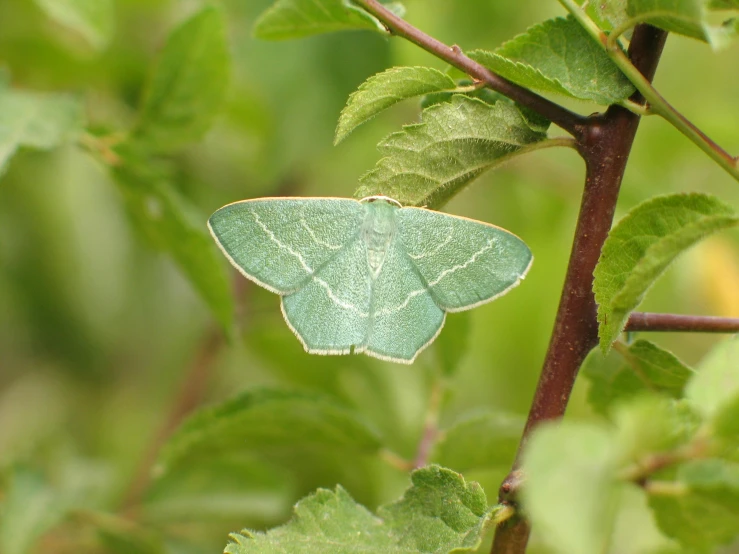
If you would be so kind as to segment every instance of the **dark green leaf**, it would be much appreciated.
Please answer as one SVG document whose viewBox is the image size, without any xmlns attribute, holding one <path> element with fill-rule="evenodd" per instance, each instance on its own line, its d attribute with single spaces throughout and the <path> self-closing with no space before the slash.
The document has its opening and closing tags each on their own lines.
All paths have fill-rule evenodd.
<svg viewBox="0 0 739 554">
<path fill-rule="evenodd" d="M 274 5 L 262 14 L 254 25 L 254 35 L 258 38 L 268 40 L 277 40 L 299 38 L 316 34 L 349 30 L 373 30 L 387 34 L 386 28 L 377 19 L 358 7 L 352 4 L 350 0 L 277 0 Z M 404 9 L 401 3 L 381 0 L 385 7 L 402 16 Z"/>
<path fill-rule="evenodd" d="M 348 101 L 339 118 L 334 144 L 338 144 L 357 127 L 375 116 L 382 111 L 403 100 L 435 92 L 454 89 L 456 85 L 452 79 L 436 69 L 423 67 L 396 67 L 373 76 L 367 80 L 349 97 Z"/>
<path fill-rule="evenodd" d="M 68 140 L 73 140 L 82 129 L 83 121 L 81 101 L 73 96 L 62 94 L 44 94 L 13 90 L 7 87 L 7 84 L 0 81 L 0 176 L 4 171 L 8 162 L 18 148 L 25 147 L 46 150 L 56 147 Z"/>
<path fill-rule="evenodd" d="M 127 211 L 137 229 L 153 247 L 161 249 L 169 253 L 210 308 L 219 322 L 226 330 L 230 330 L 233 321 L 233 304 L 228 276 L 225 270 L 222 257 L 207 231 L 205 223 L 207 219 L 183 198 L 170 184 L 166 175 L 127 144 L 121 144 L 115 151 L 122 161 L 114 169 L 113 174 L 122 194 Z"/>
<path fill-rule="evenodd" d="M 628 346 L 624 345 L 605 356 L 597 349 L 592 350 L 583 365 L 582 373 L 590 382 L 588 399 L 592 407 L 598 412 L 606 415 L 614 403 L 632 397 L 641 392 L 651 391 L 665 394 L 674 398 L 680 398 L 688 380 L 693 376 L 694 372 L 671 353 L 645 340 L 638 340 Z"/>
<path fill-rule="evenodd" d="M 467 352 L 471 330 L 471 319 L 470 312 L 460 312 L 447 315 L 444 327 L 444 332 L 440 334 L 435 343 L 434 350 L 441 369 L 445 376 L 451 376 L 457 371 L 464 356 Z"/>
<path fill-rule="evenodd" d="M 325 397 L 307 393 L 262 389 L 244 393 L 219 405 L 201 410 L 187 420 L 170 438 L 161 455 L 161 465 L 167 469 L 186 457 L 212 456 L 216 453 L 255 453 L 269 449 L 290 449 L 313 448 L 341 450 L 356 454 L 377 452 L 381 445 L 379 436 L 357 413 Z"/>
<path fill-rule="evenodd" d="M 82 36 L 96 49 L 104 49 L 112 38 L 114 27 L 114 6 L 112 0 L 35 0 L 38 5 L 46 12 L 48 16 L 57 22 L 77 32 Z"/>
<path fill-rule="evenodd" d="M 567 554 L 592 554 L 596 552 L 607 552 L 613 523 L 617 489 L 614 479 L 615 469 L 613 464 L 614 452 L 613 436 L 605 429 L 594 425 L 564 422 L 556 424 L 544 424 L 536 429 L 526 446 L 523 466 L 527 479 L 523 497 L 525 509 L 540 537 L 558 553 Z M 577 499 L 563 507 L 563 499 Z"/>
<path fill-rule="evenodd" d="M 678 540 L 685 547 L 694 549 L 701 552 L 713 551 L 717 545 L 729 543 L 739 535 L 739 465 L 724 460 L 714 459 L 690 461 L 679 467 L 672 492 L 660 494 L 654 492 L 650 493 L 649 502 L 659 526 L 665 534 Z"/>
<path fill-rule="evenodd" d="M 435 448 L 433 459 L 442 465 L 463 472 L 473 469 L 484 469 L 496 467 L 510 466 L 514 458 L 524 428 L 524 419 L 517 415 L 498 413 L 482 413 L 463 418 L 447 429 L 443 430 Z"/>
<path fill-rule="evenodd" d="M 602 49 L 572 17 L 549 20 L 531 28 L 492 52 L 479 50 L 470 52 L 469 56 L 505 78 L 523 86 L 544 92 L 560 94 L 605 105 L 611 104 L 627 98 L 636 90 Z"/>
<path fill-rule="evenodd" d="M 515 106 L 500 102 L 492 106 L 478 99 L 455 95 L 450 103 L 437 104 L 424 110 L 421 124 L 404 126 L 404 131 L 392 134 L 377 146 L 384 156 L 373 170 L 362 177 L 356 196 L 363 197 L 380 194 L 394 198 L 405 205 L 439 207 L 467 184 L 486 170 L 508 159 L 524 146 L 543 140 L 546 135 L 530 123 Z"/>
<path fill-rule="evenodd" d="M 594 272 L 593 289 L 598 307 L 599 334 L 601 349 L 606 353 L 622 330 L 632 310 L 637 307 L 652 284 L 679 254 L 709 234 L 739 224 L 739 218 L 729 206 L 712 196 L 695 194 L 678 194 L 653 198 L 637 206 L 612 229 L 603 247 L 599 262 Z"/>
<path fill-rule="evenodd" d="M 249 554 L 264 553 L 305 554 L 396 553 L 400 554 L 423 553 L 472 552 L 480 545 L 482 534 L 490 516 L 484 492 L 476 483 L 466 483 L 460 475 L 446 469 L 433 466 L 415 471 L 411 476 L 412 484 L 400 501 L 379 508 L 376 516 L 355 502 L 341 486 L 337 486 L 336 491 L 320 490 L 296 504 L 294 519 L 287 524 L 264 533 L 245 531 L 231 536 L 233 541 L 225 548 L 228 554 Z"/>
<path fill-rule="evenodd" d="M 209 6 L 176 28 L 169 37 L 147 87 L 138 125 L 133 132 L 132 139 L 144 146 L 149 153 L 169 152 L 200 139 L 206 132 L 220 108 L 225 93 L 229 70 L 229 62 L 223 17 L 219 9 Z"/>
</svg>

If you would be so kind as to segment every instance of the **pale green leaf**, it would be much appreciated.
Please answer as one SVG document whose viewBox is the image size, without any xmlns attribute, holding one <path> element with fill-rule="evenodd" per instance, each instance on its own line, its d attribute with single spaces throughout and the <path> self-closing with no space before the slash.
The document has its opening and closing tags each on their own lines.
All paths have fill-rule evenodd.
<svg viewBox="0 0 739 554">
<path fill-rule="evenodd" d="M 124 143 L 115 149 L 122 162 L 114 168 L 113 175 L 123 197 L 125 207 L 136 228 L 152 246 L 169 253 L 206 303 L 225 330 L 230 330 L 233 322 L 233 303 L 229 279 L 221 256 L 209 235 L 205 223 L 207 218 L 186 201 L 170 184 L 168 176 L 134 150 L 132 145 Z"/>
<path fill-rule="evenodd" d="M 471 316 L 469 311 L 448 314 L 445 321 L 444 332 L 440 334 L 435 343 L 435 353 L 441 370 L 444 376 L 451 376 L 458 370 L 464 356 L 467 352 L 470 336 Z M 443 463 L 440 465 L 449 466 Z"/>
<path fill-rule="evenodd" d="M 66 141 L 71 140 L 81 131 L 83 123 L 82 105 L 79 99 L 67 94 L 44 94 L 14 90 L 6 87 L 4 83 L 0 83 L 0 175 L 2 174 L 9 160 L 20 147 L 48 150 L 58 146 Z"/>
<path fill-rule="evenodd" d="M 687 443 L 694 435 L 700 423 L 700 418 L 685 401 L 678 401 L 650 395 L 642 395 L 627 403 L 623 403 L 616 408 L 613 419 L 616 427 L 614 442 L 617 462 L 624 464 L 639 463 L 648 455 L 670 450 Z"/>
<path fill-rule="evenodd" d="M 717 545 L 729 543 L 739 535 L 739 465 L 725 460 L 715 459 L 689 461 L 679 467 L 675 479 L 676 490 L 668 494 L 658 494 L 654 491 L 649 497 L 649 502 L 659 526 L 665 534 L 679 541 L 684 547 L 703 552 L 713 552 Z"/>
<path fill-rule="evenodd" d="M 739 218 L 730 207 L 714 197 L 697 193 L 693 194 L 677 194 L 653 198 L 637 206 L 612 229 L 603 247 L 599 262 L 594 272 L 593 290 L 598 307 L 599 334 L 602 351 L 607 352 L 613 342 L 621 332 L 631 312 L 637 307 L 652 284 L 679 254 L 709 234 L 739 224 Z"/>
<path fill-rule="evenodd" d="M 341 113 L 336 131 L 334 143 L 338 144 L 356 128 L 382 111 L 403 100 L 435 92 L 454 89 L 456 85 L 454 81 L 445 74 L 433 68 L 419 67 L 395 67 L 373 76 L 364 82 L 349 98 L 347 104 Z"/>
<path fill-rule="evenodd" d="M 387 30 L 380 21 L 355 5 L 349 0 L 278 0 L 259 17 L 254 26 L 254 37 L 267 40 L 278 40 L 298 38 L 323 33 L 350 30 L 373 30 L 387 34 Z M 401 3 L 380 0 L 386 7 L 401 17 L 405 11 Z"/>
<path fill-rule="evenodd" d="M 709 3 L 704 0 L 628 0 L 627 11 L 632 23 L 647 23 L 666 30 L 672 32 L 708 42 L 716 50 L 724 47 L 737 36 L 737 27 L 730 21 L 723 25 L 713 25 L 708 20 L 709 13 L 708 8 L 728 9 L 737 8 L 735 0 L 725 0 Z"/>
<path fill-rule="evenodd" d="M 517 415 L 501 413 L 487 412 L 462 418 L 447 429 L 443 429 L 434 451 L 433 459 L 440 464 L 462 472 L 474 469 L 483 469 L 511 466 L 523 432 L 524 419 Z"/>
<path fill-rule="evenodd" d="M 708 419 L 720 414 L 724 406 L 734 402 L 739 393 L 739 339 L 733 338 L 718 344 L 700 363 L 698 373 L 688 386 L 686 393 L 688 399 L 698 411 L 704 414 Z"/>
<path fill-rule="evenodd" d="M 555 552 L 563 554 L 588 554 L 607 552 L 615 513 L 618 491 L 613 477 L 615 473 L 613 436 L 604 428 L 590 424 L 564 422 L 556 424 L 544 424 L 536 429 L 525 448 L 523 466 L 526 476 L 526 485 L 523 489 L 523 505 L 539 535 Z"/>
<path fill-rule="evenodd" d="M 64 520 L 72 509 L 97 509 L 102 502 L 103 497 L 109 492 L 110 476 L 108 471 L 99 465 L 77 460 L 57 462 L 53 480 L 37 470 L 26 467 L 15 467 L 8 474 L 8 487 L 0 499 L 0 551 L 4 554 L 23 554 L 40 551 L 33 547 L 43 535 Z"/>
<path fill-rule="evenodd" d="M 133 133 L 133 139 L 143 145 L 150 153 L 169 152 L 202 138 L 220 109 L 227 85 L 229 69 L 229 60 L 223 15 L 219 9 L 209 6 L 183 23 L 171 33 L 155 67 L 152 77 L 147 86 L 138 124 Z"/>
<path fill-rule="evenodd" d="M 500 101 L 492 106 L 478 99 L 455 95 L 449 103 L 435 104 L 422 112 L 422 123 L 403 127 L 403 131 L 392 134 L 377 146 L 384 156 L 373 170 L 362 177 L 356 196 L 361 197 L 380 194 L 395 198 L 404 205 L 438 207 L 448 200 L 463 187 L 486 170 L 501 163 L 523 147 L 543 139 L 547 136 L 528 121 L 515 106 Z"/>
<path fill-rule="evenodd" d="M 627 0 L 599 0 L 588 5 L 588 9 L 593 10 L 596 15 L 596 19 L 602 22 L 607 21 L 611 28 L 615 28 L 626 22 L 628 18 L 626 11 Z"/>
<path fill-rule="evenodd" d="M 572 17 L 548 20 L 535 26 L 491 52 L 479 50 L 470 52 L 469 56 L 498 74 L 522 86 L 543 92 L 560 94 L 605 105 L 612 104 L 629 97 L 636 90 L 602 49 Z"/>
<path fill-rule="evenodd" d="M 614 403 L 647 391 L 658 392 L 674 398 L 680 398 L 686 384 L 694 372 L 671 353 L 646 340 L 638 340 L 628 346 L 622 346 L 604 356 L 598 349 L 593 349 L 583 364 L 582 373 L 590 382 L 588 401 L 597 413 L 607 414 Z"/>
<path fill-rule="evenodd" d="M 320 489 L 296 505 L 294 518 L 287 524 L 264 533 L 245 530 L 238 534 L 230 535 L 233 541 L 225 549 L 226 554 L 344 554 L 363 553 L 392 554 L 472 552 L 480 545 L 483 532 L 490 515 L 484 493 L 477 483 L 466 483 L 460 475 L 447 469 L 432 466 L 412 472 L 412 485 L 399 501 L 379 508 L 376 516 L 356 503 L 340 485 L 333 491 Z"/>
<path fill-rule="evenodd" d="M 357 413 L 325 397 L 307 393 L 261 389 L 247 392 L 213 407 L 202 409 L 189 418 L 170 438 L 162 452 L 161 463 L 165 469 L 188 457 L 211 456 L 216 452 L 237 453 L 256 453 L 270 449 L 290 448 L 294 450 L 304 448 L 332 449 L 356 454 L 377 452 L 381 445 L 379 436 Z"/>
<path fill-rule="evenodd" d="M 87 40 L 95 49 L 102 50 L 108 45 L 112 37 L 114 28 L 114 6 L 112 0 L 35 0 L 39 7 L 44 10 L 49 17 L 62 25 L 74 30 Z"/>
<path fill-rule="evenodd" d="M 8 488 L 0 505 L 0 550 L 5 554 L 24 554 L 29 552 L 39 537 L 61 521 L 65 513 L 66 506 L 61 502 L 56 493 L 40 474 L 29 469 L 19 468 L 11 474 Z"/>
</svg>

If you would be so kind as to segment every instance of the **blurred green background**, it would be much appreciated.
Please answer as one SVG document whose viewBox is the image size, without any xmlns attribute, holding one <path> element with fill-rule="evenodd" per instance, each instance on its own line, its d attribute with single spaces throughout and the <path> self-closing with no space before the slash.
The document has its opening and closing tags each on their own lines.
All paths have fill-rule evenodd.
<svg viewBox="0 0 739 554">
<path fill-rule="evenodd" d="M 0 180 L 0 471 L 6 486 L 17 467 L 31 468 L 62 484 L 71 473 L 98 490 L 102 507 L 113 512 L 130 490 L 142 459 L 171 414 L 187 375 L 198 374 L 196 401 L 209 404 L 256 385 L 276 385 L 320 391 L 358 409 L 379 429 L 394 452 L 412 459 L 422 430 L 436 359 L 432 348 L 408 368 L 363 357 L 322 358 L 306 355 L 280 316 L 278 298 L 233 274 L 240 332 L 230 343 L 220 343 L 218 327 L 207 309 L 169 257 L 148 248 L 134 232 L 106 168 L 76 144 L 49 152 L 21 151 Z M 202 219 L 226 202 L 267 195 L 352 196 L 359 177 L 379 159 L 374 145 L 385 135 L 418 118 L 418 104 L 405 103 L 379 116 L 337 147 L 332 146 L 334 126 L 348 95 L 368 76 L 395 65 L 426 65 L 444 69 L 444 64 L 409 44 L 370 33 L 344 33 L 286 42 L 260 42 L 251 37 L 251 26 L 270 0 L 224 0 L 232 59 L 230 87 L 224 109 L 205 140 L 170 159 L 180 191 L 200 209 Z M 583 180 L 583 163 L 570 150 L 544 150 L 513 161 L 479 179 L 444 208 L 448 212 L 495 223 L 521 236 L 534 252 L 535 263 L 523 286 L 498 301 L 473 310 L 466 353 L 443 401 L 442 424 L 483 409 L 526 415 L 551 330 L 568 256 Z M 114 132 L 130 127 L 151 65 L 171 28 L 202 4 L 192 0 L 117 0 L 115 39 L 99 53 L 77 35 L 53 22 L 30 0 L 1 0 L 0 5 L 0 64 L 10 71 L 13 87 L 39 91 L 70 91 L 84 96 L 89 129 Z M 260 528 L 286 520 L 292 503 L 318 486 L 344 485 L 356 499 L 372 507 L 395 498 L 407 484 L 407 475 L 373 459 L 342 459 L 330 453 L 314 453 L 315 458 L 248 466 L 249 488 L 229 518 L 162 519 L 146 513 L 139 522 L 143 530 L 165 528 L 169 552 L 216 552 L 225 544 L 227 532 L 246 526 Z M 737 46 L 715 54 L 703 43 L 670 36 L 655 82 L 659 90 L 729 152 L 739 152 Z M 667 124 L 652 118 L 642 122 L 624 181 L 618 216 L 649 196 L 678 191 L 705 190 L 739 207 L 738 185 Z M 713 237 L 680 259 L 649 295 L 644 310 L 739 316 L 739 235 Z M 407 19 L 439 39 L 466 48 L 491 48 L 543 19 L 563 14 L 555 1 L 528 0 L 520 2 L 407 0 Z M 699 360 L 715 337 L 665 334 L 654 338 L 689 363 Z M 58 528 L 43 545 L 45 552 L 75 552 L 88 528 L 77 522 Z M 483 483 L 491 503 L 506 467 L 464 474 Z M 570 411 L 578 416 L 592 417 L 584 401 L 586 386 L 578 382 Z M 133 546 L 90 540 L 90 551 L 136 551 Z M 586 115 L 600 108 L 583 104 L 567 104 Z"/>
</svg>

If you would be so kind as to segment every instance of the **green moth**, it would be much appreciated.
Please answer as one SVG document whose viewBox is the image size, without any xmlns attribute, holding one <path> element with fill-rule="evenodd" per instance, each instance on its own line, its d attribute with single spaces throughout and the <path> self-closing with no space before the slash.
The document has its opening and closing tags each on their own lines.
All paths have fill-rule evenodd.
<svg viewBox="0 0 739 554">
<path fill-rule="evenodd" d="M 502 296 L 524 278 L 534 258 L 524 242 L 506 230 L 481 222 L 416 207 L 402 207 L 397 201 L 383 196 L 371 196 L 358 201 L 346 198 L 261 198 L 232 203 L 216 211 L 209 220 L 209 230 L 228 259 L 243 275 L 281 297 L 282 312 L 287 323 L 309 353 L 324 354 L 364 353 L 390 362 L 412 363 L 418 354 L 435 339 L 444 324 L 446 312 L 467 310 Z"/>
</svg>

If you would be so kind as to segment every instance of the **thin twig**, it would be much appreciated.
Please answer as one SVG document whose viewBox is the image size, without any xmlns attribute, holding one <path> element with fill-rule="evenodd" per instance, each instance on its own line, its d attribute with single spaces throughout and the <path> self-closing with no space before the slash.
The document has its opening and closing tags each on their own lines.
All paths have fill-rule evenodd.
<svg viewBox="0 0 739 554">
<path fill-rule="evenodd" d="M 646 79 L 621 48 L 619 44 L 614 41 L 609 42 L 604 33 L 597 26 L 582 8 L 573 0 L 559 0 L 562 5 L 571 13 L 596 42 L 602 46 L 611 59 L 626 76 L 647 101 L 652 113 L 660 115 L 697 146 L 735 179 L 739 180 L 739 162 L 722 148 L 669 103 L 652 85 L 650 79 Z"/>
<path fill-rule="evenodd" d="M 432 385 L 425 420 L 424 428 L 421 439 L 419 443 L 415 460 L 413 464 L 414 468 L 419 468 L 427 465 L 428 459 L 439 432 L 438 425 L 439 415 L 444 388 L 444 384 L 441 378 L 437 376 Z"/>
<path fill-rule="evenodd" d="M 739 318 L 732 318 L 709 316 L 702 316 L 641 312 L 633 312 L 630 316 L 624 331 L 640 331 L 644 332 L 655 331 L 679 332 L 726 333 L 739 333 Z"/>
<path fill-rule="evenodd" d="M 206 332 L 190 368 L 162 426 L 149 444 L 138 466 L 122 504 L 123 510 L 129 514 L 135 513 L 149 485 L 151 478 L 151 471 L 161 448 L 171 434 L 188 414 L 194 410 L 202 401 L 206 391 L 213 364 L 225 341 L 222 331 L 213 327 Z"/>
<path fill-rule="evenodd" d="M 477 81 L 484 82 L 486 86 L 533 110 L 574 136 L 579 136 L 587 118 L 575 113 L 508 80 L 494 73 L 484 66 L 466 56 L 458 46 L 449 46 L 421 31 L 393 13 L 376 0 L 354 0 L 355 4 L 361 7 L 378 19 L 394 34 L 406 39 L 465 73 Z"/>
</svg>

